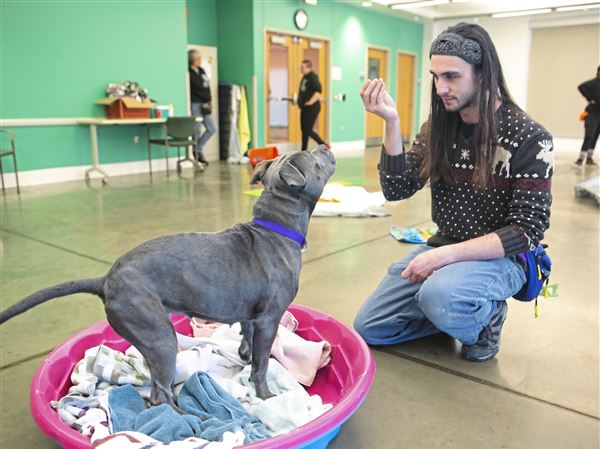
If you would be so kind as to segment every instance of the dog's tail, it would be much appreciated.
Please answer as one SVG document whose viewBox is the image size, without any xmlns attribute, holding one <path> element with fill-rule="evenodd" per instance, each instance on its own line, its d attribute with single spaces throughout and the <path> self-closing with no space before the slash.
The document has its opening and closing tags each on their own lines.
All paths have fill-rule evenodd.
<svg viewBox="0 0 600 449">
<path fill-rule="evenodd" d="M 78 280 L 63 283 L 37 291 L 19 302 L 8 308 L 0 313 L 0 324 L 34 307 L 51 299 L 65 296 L 77 293 L 88 293 L 96 295 L 103 298 L 104 294 L 103 286 L 104 282 L 104 277 Z"/>
</svg>

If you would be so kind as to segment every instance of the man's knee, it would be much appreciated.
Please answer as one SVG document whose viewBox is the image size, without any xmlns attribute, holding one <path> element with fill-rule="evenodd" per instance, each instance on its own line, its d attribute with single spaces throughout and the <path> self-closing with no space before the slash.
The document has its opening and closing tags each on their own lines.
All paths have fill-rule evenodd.
<svg viewBox="0 0 600 449">
<path fill-rule="evenodd" d="M 368 306 L 375 303 L 367 301 L 358 312 L 354 320 L 353 326 L 355 330 L 363 339 L 366 343 L 371 345 L 382 344 L 389 336 L 385 334 L 389 331 L 389 321 L 390 317 L 375 309 Z"/>
<path fill-rule="evenodd" d="M 369 344 L 372 342 L 373 332 L 376 328 L 371 324 L 369 324 L 369 318 L 367 314 L 361 309 L 357 314 L 354 321 L 353 325 L 355 330 L 363 339 L 363 340 Z"/>
<path fill-rule="evenodd" d="M 416 296 L 419 306 L 427 318 L 439 329 L 443 331 L 447 328 L 452 327 L 457 315 L 453 309 L 455 305 L 452 298 L 456 295 L 451 286 L 443 285 L 439 282 L 436 282 L 429 279 L 422 286 Z"/>
<path fill-rule="evenodd" d="M 464 326 L 466 322 L 471 322 L 483 324 L 490 312 L 493 301 L 489 301 L 482 296 L 474 295 L 472 291 L 465 291 L 464 286 L 460 282 L 453 285 L 443 282 L 435 282 L 430 279 L 424 283 L 417 295 L 417 300 L 420 308 L 425 315 L 436 327 L 442 331 L 453 329 Z"/>
</svg>

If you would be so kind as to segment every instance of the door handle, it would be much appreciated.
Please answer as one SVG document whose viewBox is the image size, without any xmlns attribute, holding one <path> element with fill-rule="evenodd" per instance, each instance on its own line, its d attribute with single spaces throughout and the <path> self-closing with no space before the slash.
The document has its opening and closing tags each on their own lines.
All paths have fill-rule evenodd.
<svg viewBox="0 0 600 449">
<path fill-rule="evenodd" d="M 271 96 L 266 99 L 269 101 L 286 101 L 291 103 L 295 105 L 297 104 L 297 94 L 294 94 L 290 97 L 279 97 Z"/>
<path fill-rule="evenodd" d="M 293 102 L 295 98 L 291 97 L 278 97 L 270 96 L 269 98 L 268 96 L 268 101 L 289 101 Z"/>
</svg>

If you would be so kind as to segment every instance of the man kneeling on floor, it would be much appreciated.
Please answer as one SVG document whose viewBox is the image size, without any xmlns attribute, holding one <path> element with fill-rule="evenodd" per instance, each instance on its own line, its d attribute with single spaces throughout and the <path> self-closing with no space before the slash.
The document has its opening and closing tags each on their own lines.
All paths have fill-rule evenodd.
<svg viewBox="0 0 600 449">
<path fill-rule="evenodd" d="M 403 149 L 397 109 L 382 80 L 367 80 L 360 92 L 366 110 L 386 120 L 386 133 L 379 168 L 383 192 L 388 200 L 398 200 L 410 197 L 430 180 L 432 200 L 432 217 L 440 232 L 409 255 L 390 266 L 382 282 L 362 306 L 355 320 L 355 328 L 368 344 L 381 345 L 395 344 L 442 332 L 463 342 L 462 355 L 466 360 L 483 361 L 492 359 L 499 350 L 500 333 L 507 314 L 507 300 L 518 292 L 526 281 L 525 272 L 515 256 L 536 248 L 549 224 L 551 197 L 550 188 L 553 169 L 553 145 L 551 135 L 516 105 L 507 89 L 496 50 L 487 32 L 481 26 L 461 23 L 446 30 L 433 41 L 430 52 L 430 71 L 433 76 L 430 116 L 408 151 Z"/>
</svg>

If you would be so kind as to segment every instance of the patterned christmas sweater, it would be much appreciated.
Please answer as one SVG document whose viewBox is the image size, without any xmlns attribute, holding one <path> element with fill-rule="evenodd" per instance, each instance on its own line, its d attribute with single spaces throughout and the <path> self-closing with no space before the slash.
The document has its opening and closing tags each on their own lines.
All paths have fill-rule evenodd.
<svg viewBox="0 0 600 449">
<path fill-rule="evenodd" d="M 451 157 L 452 172 L 455 182 L 452 186 L 439 182 L 431 183 L 432 207 L 432 218 L 440 230 L 427 243 L 432 246 L 441 246 L 471 239 L 495 232 L 501 240 L 506 256 L 512 256 L 535 248 L 549 226 L 551 199 L 551 179 L 553 172 L 553 137 L 539 124 L 534 121 L 525 113 L 512 105 L 503 104 L 498 110 L 499 117 L 498 148 L 492 179 L 485 188 L 476 188 L 472 180 L 474 172 L 474 125 L 461 124 Z M 418 175 L 427 147 L 429 122 L 425 122 L 409 151 L 396 156 L 389 156 L 383 149 L 379 166 L 381 186 L 387 200 L 400 200 L 410 197 L 427 183 Z"/>
</svg>

